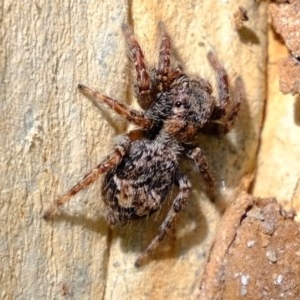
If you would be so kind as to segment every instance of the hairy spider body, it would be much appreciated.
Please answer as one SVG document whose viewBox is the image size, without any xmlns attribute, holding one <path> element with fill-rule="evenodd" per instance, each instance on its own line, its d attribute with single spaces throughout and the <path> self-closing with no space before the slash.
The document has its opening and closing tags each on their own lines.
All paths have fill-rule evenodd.
<svg viewBox="0 0 300 300">
<path fill-rule="evenodd" d="M 244 94 L 243 81 L 238 77 L 235 84 L 233 101 L 230 100 L 227 73 L 217 57 L 211 51 L 208 55 L 208 59 L 217 75 L 218 102 L 212 94 L 212 88 L 209 82 L 201 78 L 194 79 L 184 74 L 180 68 L 170 66 L 170 38 L 160 23 L 160 30 L 162 37 L 160 46 L 158 66 L 149 73 L 146 67 L 142 51 L 130 28 L 124 25 L 123 28 L 137 76 L 135 88 L 137 101 L 143 111 L 134 110 L 109 97 L 94 91 L 83 85 L 78 86 L 81 91 L 92 99 L 105 104 L 138 127 L 123 136 L 115 146 L 110 155 L 73 187 L 57 200 L 54 204 L 44 215 L 45 219 L 51 218 L 63 204 L 69 201 L 76 193 L 87 187 L 104 173 L 102 185 L 102 195 L 106 210 L 106 219 L 110 225 L 121 225 L 133 219 L 147 216 L 156 211 L 162 206 L 173 185 L 178 186 L 179 190 L 164 221 L 158 229 L 158 233 L 147 247 L 139 256 L 136 262 L 137 267 L 155 249 L 171 228 L 177 215 L 182 209 L 187 200 L 191 185 L 189 180 L 180 170 L 180 159 L 185 156 L 193 161 L 209 187 L 213 188 L 214 182 L 204 154 L 200 147 L 192 144 L 194 137 L 200 132 L 208 134 L 222 135 L 226 133 L 233 127 Z"/>
<path fill-rule="evenodd" d="M 151 105 L 145 113 L 145 116 L 153 120 L 156 127 L 154 125 L 154 130 L 158 132 L 158 125 L 163 125 L 164 120 L 177 114 L 178 119 L 186 120 L 187 124 L 192 124 L 196 129 L 200 129 L 209 119 L 214 106 L 214 99 L 211 94 L 212 92 L 211 86 L 207 82 L 192 80 L 183 73 L 179 73 L 168 86 L 168 89 L 165 89 L 156 93 L 153 101 Z M 188 137 L 187 140 L 193 138 L 196 133 L 193 135 Z"/>
<path fill-rule="evenodd" d="M 109 209 L 107 217 L 108 222 L 113 225 L 123 223 L 128 220 L 148 215 L 160 208 L 170 189 L 174 182 L 178 181 L 179 165 L 176 154 L 163 142 L 147 140 L 139 140 L 132 143 L 128 151 L 116 168 L 112 169 L 107 172 L 102 185 L 102 195 L 105 203 Z"/>
</svg>

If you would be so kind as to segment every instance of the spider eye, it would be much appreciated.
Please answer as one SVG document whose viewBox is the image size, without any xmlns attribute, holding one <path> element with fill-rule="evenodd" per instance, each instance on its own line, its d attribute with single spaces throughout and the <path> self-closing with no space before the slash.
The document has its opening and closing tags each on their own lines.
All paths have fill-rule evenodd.
<svg viewBox="0 0 300 300">
<path fill-rule="evenodd" d="M 182 104 L 182 102 L 180 101 L 176 101 L 175 105 L 176 107 L 180 107 Z"/>
</svg>

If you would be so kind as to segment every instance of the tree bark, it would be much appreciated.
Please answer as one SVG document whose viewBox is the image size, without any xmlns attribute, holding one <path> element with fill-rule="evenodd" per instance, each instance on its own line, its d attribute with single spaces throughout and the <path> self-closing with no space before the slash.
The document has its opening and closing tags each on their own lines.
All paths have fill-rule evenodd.
<svg viewBox="0 0 300 300">
<path fill-rule="evenodd" d="M 199 280 L 222 208 L 241 190 L 248 190 L 254 176 L 263 114 L 266 86 L 267 26 L 267 3 L 244 0 L 238 3 L 248 9 L 249 20 L 241 30 L 235 30 L 234 13 L 239 9 L 235 1 L 128 1 L 77 1 L 35 2 L 25 1 L 3 1 L 1 5 L 1 66 L 1 110 L 3 117 L 0 127 L 1 169 L 2 173 L 0 207 L 0 294 L 3 299 L 188 299 Z M 157 25 L 160 20 L 164 23 L 171 38 L 175 56 L 184 67 L 186 73 L 207 78 L 215 85 L 215 75 L 207 63 L 206 55 L 209 50 L 214 50 L 228 71 L 232 83 L 239 74 L 244 79 L 247 97 L 244 102 L 234 131 L 224 138 L 200 137 L 199 144 L 204 150 L 217 178 L 217 189 L 221 195 L 216 204 L 211 203 L 205 193 L 205 186 L 199 175 L 188 164 L 185 169 L 193 184 L 193 190 L 186 208 L 178 220 L 172 233 L 153 255 L 149 263 L 140 269 L 134 268 L 134 261 L 155 234 L 168 209 L 167 204 L 159 214 L 133 223 L 124 228 L 111 230 L 103 219 L 99 180 L 90 188 L 76 196 L 64 210 L 64 214 L 50 222 L 45 222 L 41 216 L 56 198 L 84 176 L 90 168 L 95 166 L 109 153 L 115 135 L 125 130 L 126 122 L 105 109 L 103 115 L 77 91 L 77 83 L 83 83 L 125 103 L 133 102 L 132 83 L 133 78 L 120 25 L 127 22 L 132 26 L 150 66 L 156 66 L 159 38 Z M 115 123 L 110 127 L 110 119 Z"/>
<path fill-rule="evenodd" d="M 279 82 L 280 82 L 279 71 L 280 65 L 282 60 L 291 57 L 287 47 L 272 28 L 268 35 L 268 52 L 269 60 L 267 77 L 268 79 L 267 102 L 263 129 L 261 137 L 261 142 L 257 166 L 257 173 L 253 190 L 254 195 L 262 197 L 269 197 L 276 196 L 277 200 L 288 210 L 295 209 L 296 213 L 300 211 L 300 162 L 299 158 L 300 138 L 300 99 L 299 95 L 284 94 L 280 91 Z M 296 35 L 300 28 L 299 24 L 295 23 L 295 31 L 289 33 Z M 287 21 L 281 17 L 278 21 L 284 26 Z M 298 78 L 295 78 L 295 83 L 299 88 Z M 299 214 L 295 220 L 300 221 Z M 299 10 L 295 9 L 295 13 L 299 14 Z M 279 6 L 278 9 L 284 9 Z M 290 70 L 291 76 L 293 75 Z"/>
</svg>

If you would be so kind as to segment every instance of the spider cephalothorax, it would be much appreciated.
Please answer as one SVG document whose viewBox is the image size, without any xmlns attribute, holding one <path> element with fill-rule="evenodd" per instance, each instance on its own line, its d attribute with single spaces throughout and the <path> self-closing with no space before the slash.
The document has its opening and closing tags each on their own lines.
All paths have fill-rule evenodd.
<svg viewBox="0 0 300 300">
<path fill-rule="evenodd" d="M 72 196 L 89 185 L 105 173 L 102 185 L 102 195 L 106 208 L 106 219 L 110 225 L 123 224 L 133 219 L 147 216 L 160 208 L 163 204 L 173 185 L 178 186 L 179 191 L 165 219 L 159 228 L 158 233 L 136 261 L 136 265 L 140 265 L 145 257 L 151 253 L 165 236 L 174 222 L 176 216 L 182 209 L 187 201 L 191 184 L 187 177 L 180 170 L 180 158 L 185 156 L 193 161 L 209 187 L 213 187 L 214 181 L 208 167 L 207 161 L 201 148 L 192 144 L 194 137 L 200 132 L 219 135 L 227 133 L 233 126 L 244 94 L 242 79 L 236 78 L 233 101 L 230 101 L 227 73 L 218 59 L 211 51 L 208 55 L 208 59 L 217 75 L 218 101 L 212 94 L 212 88 L 209 82 L 201 78 L 194 79 L 189 77 L 179 67 L 172 67 L 170 60 L 170 39 L 162 25 L 159 26 L 162 37 L 160 46 L 158 66 L 149 72 L 145 65 L 143 53 L 137 41 L 129 28 L 125 25 L 123 28 L 137 76 L 135 88 L 137 101 L 143 111 L 134 110 L 100 93 L 94 91 L 83 85 L 78 86 L 82 92 L 93 99 L 106 104 L 129 121 L 136 125 L 137 129 L 131 131 L 123 136 L 107 158 L 91 171 L 72 188 L 56 201 L 54 205 L 43 215 L 47 219 L 52 217 L 62 205 L 70 200 Z"/>
</svg>

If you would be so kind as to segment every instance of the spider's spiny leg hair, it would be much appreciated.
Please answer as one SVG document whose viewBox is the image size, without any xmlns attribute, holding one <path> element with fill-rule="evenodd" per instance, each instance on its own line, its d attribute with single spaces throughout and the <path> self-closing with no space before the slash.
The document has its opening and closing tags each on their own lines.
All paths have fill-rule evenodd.
<svg viewBox="0 0 300 300">
<path fill-rule="evenodd" d="M 152 127 L 153 123 L 152 119 L 147 118 L 143 112 L 132 109 L 114 99 L 113 99 L 98 92 L 96 92 L 85 86 L 79 83 L 78 87 L 82 93 L 93 98 L 94 99 L 102 103 L 105 103 L 117 113 L 136 125 L 145 129 L 149 129 Z"/>
<path fill-rule="evenodd" d="M 123 24 L 122 28 L 125 35 L 129 50 L 131 58 L 134 64 L 136 72 L 137 88 L 136 92 L 137 98 L 138 103 L 142 109 L 147 109 L 152 102 L 151 91 L 151 79 L 148 72 L 146 67 L 144 55 L 140 46 L 137 40 L 133 34 L 129 26 L 125 24 Z"/>
</svg>

